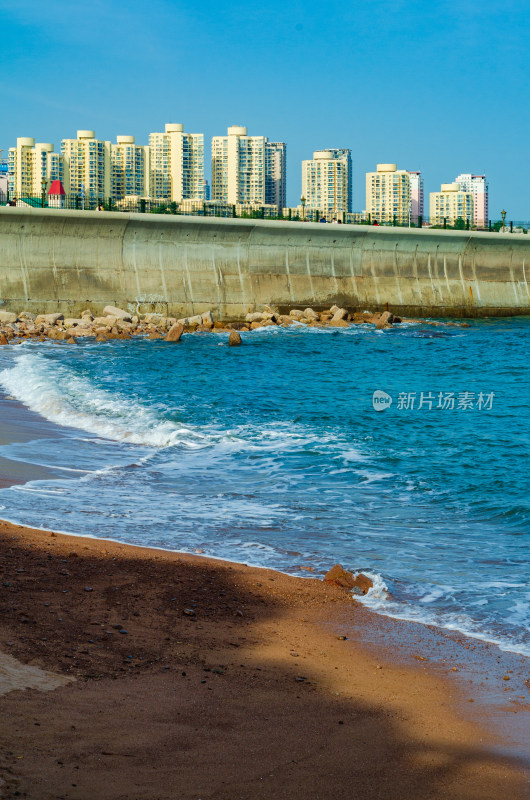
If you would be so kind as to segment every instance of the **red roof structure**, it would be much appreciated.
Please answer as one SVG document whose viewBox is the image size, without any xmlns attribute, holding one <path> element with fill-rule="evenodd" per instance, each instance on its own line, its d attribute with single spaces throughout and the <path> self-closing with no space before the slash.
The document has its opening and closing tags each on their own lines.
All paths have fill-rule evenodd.
<svg viewBox="0 0 530 800">
<path fill-rule="evenodd" d="M 48 191 L 48 195 L 52 195 L 57 196 L 57 195 L 64 196 L 65 192 L 62 182 L 59 180 L 54 180 L 51 184 Z"/>
</svg>

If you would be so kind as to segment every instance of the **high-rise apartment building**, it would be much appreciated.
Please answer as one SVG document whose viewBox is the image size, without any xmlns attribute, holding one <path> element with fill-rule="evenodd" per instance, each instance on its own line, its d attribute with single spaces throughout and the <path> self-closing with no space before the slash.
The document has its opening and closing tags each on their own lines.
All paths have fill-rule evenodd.
<svg viewBox="0 0 530 800">
<path fill-rule="evenodd" d="M 149 192 L 149 148 L 146 146 L 136 145 L 134 136 L 117 136 L 117 143 L 111 145 L 111 156 L 112 178 L 111 196 L 114 201 L 133 196 L 140 197 L 146 197 Z"/>
<path fill-rule="evenodd" d="M 313 159 L 302 161 L 302 195 L 305 199 L 307 209 L 316 209 L 328 216 L 351 211 L 352 191 L 352 177 L 351 154 L 350 149 L 327 149 L 314 152 Z"/>
<path fill-rule="evenodd" d="M 463 191 L 472 193 L 474 200 L 474 223 L 476 227 L 484 228 L 488 226 L 489 217 L 488 196 L 488 186 L 485 175 L 475 175 L 468 173 L 457 176 L 455 180 Z"/>
<path fill-rule="evenodd" d="M 94 130 L 77 130 L 77 139 L 62 139 L 61 150 L 64 160 L 64 186 L 66 194 L 72 197 L 79 197 L 84 204 L 91 208 L 111 197 L 112 180 L 111 157 L 111 142 L 96 139 Z"/>
<path fill-rule="evenodd" d="M 63 159 L 59 153 L 55 153 L 53 145 L 49 143 L 35 143 L 35 139 L 30 137 L 19 137 L 16 146 L 8 149 L 8 188 L 10 196 L 27 197 L 41 197 L 47 190 L 54 180 L 63 180 Z"/>
<path fill-rule="evenodd" d="M 163 133 L 151 133 L 149 137 L 150 181 L 149 195 L 154 199 L 177 202 L 187 199 L 204 200 L 204 134 L 186 134 L 183 124 L 167 123 Z"/>
<path fill-rule="evenodd" d="M 410 222 L 411 212 L 411 174 L 406 170 L 398 170 L 396 164 L 378 164 L 376 172 L 366 173 L 366 212 L 370 214 L 372 221 L 383 222 L 396 222 L 404 224 Z"/>
<path fill-rule="evenodd" d="M 472 192 L 462 191 L 458 182 L 454 182 L 441 185 L 441 192 L 430 192 L 430 220 L 431 224 L 442 224 L 455 225 L 459 219 L 464 223 L 469 225 L 473 224 L 474 216 L 474 196 Z"/>
<path fill-rule="evenodd" d="M 280 209 L 286 205 L 286 143 L 270 142 L 263 136 L 249 136 L 246 126 L 230 126 L 226 136 L 212 137 L 212 200 L 233 204 L 256 205 L 275 205 Z"/>
<path fill-rule="evenodd" d="M 245 126 L 230 126 L 226 136 L 217 136 L 212 138 L 212 200 L 235 204 L 251 204 L 264 205 L 266 196 L 266 180 L 265 150 L 266 136 L 249 136 Z"/>
<path fill-rule="evenodd" d="M 422 176 L 420 171 L 409 171 L 410 183 L 410 214 L 411 220 L 414 224 L 418 223 L 419 218 L 423 218 L 424 214 L 424 185 Z"/>
<path fill-rule="evenodd" d="M 265 145 L 265 204 L 277 206 L 279 213 L 286 205 L 286 143 L 282 142 L 270 142 L 266 140 Z"/>
</svg>

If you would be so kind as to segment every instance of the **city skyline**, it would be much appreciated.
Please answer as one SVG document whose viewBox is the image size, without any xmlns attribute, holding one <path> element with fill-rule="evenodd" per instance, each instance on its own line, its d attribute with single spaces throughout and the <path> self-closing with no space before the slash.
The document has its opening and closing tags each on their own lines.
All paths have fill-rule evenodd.
<svg viewBox="0 0 530 800">
<path fill-rule="evenodd" d="M 135 136 L 137 142 L 147 142 L 154 120 L 185 120 L 208 141 L 232 124 L 243 124 L 273 141 L 288 142 L 287 206 L 299 203 L 300 164 L 320 148 L 349 148 L 352 152 L 354 179 L 353 208 L 364 207 L 363 175 L 379 163 L 397 163 L 409 170 L 422 170 L 427 193 L 464 172 L 487 174 L 490 186 L 490 218 L 497 219 L 503 206 L 511 219 L 530 219 L 529 168 L 523 147 L 528 134 L 530 112 L 522 101 L 528 86 L 528 66 L 524 57 L 530 24 L 511 1 L 500 8 L 489 2 L 477 13 L 469 2 L 425 8 L 420 2 L 387 2 L 345 8 L 333 1 L 324 9 L 295 2 L 288 7 L 274 1 L 258 9 L 229 1 L 221 16 L 210 1 L 195 7 L 188 3 L 155 0 L 147 7 L 134 0 L 125 8 L 113 0 L 92 2 L 89 12 L 52 0 L 44 6 L 34 0 L 6 0 L 3 5 L 2 85 L 5 109 L 0 130 L 0 145 L 5 153 L 19 135 L 38 135 L 38 140 L 58 143 L 72 125 L 96 129 L 100 139 L 114 140 L 114 131 Z"/>
<path fill-rule="evenodd" d="M 165 123 L 164 132 L 150 132 L 147 145 L 137 143 L 133 135 L 117 134 L 115 143 L 98 139 L 94 130 L 78 130 L 75 138 L 63 138 L 56 153 L 53 143 L 36 142 L 35 137 L 18 137 L 16 145 L 8 149 L 8 188 L 11 196 L 41 196 L 57 178 L 63 183 L 66 195 L 89 196 L 96 202 L 109 199 L 114 202 L 133 197 L 163 201 L 206 200 L 211 194 L 214 201 L 230 204 L 276 206 L 278 213 L 286 207 L 286 142 L 270 142 L 266 136 L 249 134 L 246 126 L 229 126 L 226 136 L 214 136 L 211 143 L 212 186 L 204 177 L 206 160 L 203 133 L 185 133 L 183 123 Z M 375 220 L 404 222 L 441 216 L 431 203 L 429 214 L 424 208 L 424 181 L 421 171 L 398 170 L 395 164 L 377 164 L 376 172 L 366 172 L 366 196 L 363 208 L 352 208 L 352 166 L 350 149 L 328 149 L 313 152 L 313 158 L 301 162 L 301 198 L 292 208 L 318 209 L 327 216 L 345 212 L 366 213 Z M 456 177 L 451 185 L 472 193 L 473 221 L 480 228 L 488 225 L 488 184 L 485 176 L 465 173 Z"/>
</svg>

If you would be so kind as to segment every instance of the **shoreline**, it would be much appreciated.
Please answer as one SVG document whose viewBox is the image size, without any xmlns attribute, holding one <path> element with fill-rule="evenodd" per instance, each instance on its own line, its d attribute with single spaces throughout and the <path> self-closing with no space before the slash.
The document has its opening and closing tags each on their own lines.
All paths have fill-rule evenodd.
<svg viewBox="0 0 530 800">
<path fill-rule="evenodd" d="M 73 771 L 66 798 L 84 798 L 97 791 L 99 798 L 197 798 L 202 793 L 221 798 L 344 796 L 353 779 L 366 796 L 452 798 L 524 797 L 524 784 L 519 762 L 508 756 L 521 756 L 523 704 L 520 688 L 524 680 L 521 658 L 452 632 L 382 616 L 353 601 L 350 593 L 317 580 L 207 557 L 31 529 L 0 521 L 4 574 L 1 586 L 0 653 L 76 681 L 50 691 L 12 691 L 1 698 L 7 725 L 1 752 L 13 771 L 0 777 L 38 800 L 55 797 L 69 768 Z M 82 740 L 101 741 L 113 731 L 112 744 L 104 747 L 105 774 L 94 778 L 92 757 L 80 747 L 77 732 L 69 743 L 65 730 L 83 728 Z M 127 728 L 141 706 L 142 734 L 160 743 L 151 763 L 142 758 L 143 747 Z M 171 721 L 159 718 L 170 705 L 178 718 L 193 710 L 192 718 L 166 742 Z M 235 776 L 235 753 L 245 753 L 252 739 L 254 749 L 241 768 L 246 777 L 242 784 Z M 309 763 L 300 748 L 300 738 L 319 757 Z M 50 754 L 58 746 L 70 752 L 57 762 Z M 102 713 L 109 727 L 91 726 Z M 286 748 L 294 748 L 300 757 L 285 758 Z M 177 782 L 168 792 L 167 769 Z M 197 778 L 197 765 L 203 764 L 206 751 L 206 770 Z M 124 773 L 123 747 L 130 753 Z M 151 706 L 144 708 L 142 697 L 151 697 Z M 115 784 L 104 781 L 109 769 Z M 23 759 L 12 748 L 25 749 Z"/>
</svg>

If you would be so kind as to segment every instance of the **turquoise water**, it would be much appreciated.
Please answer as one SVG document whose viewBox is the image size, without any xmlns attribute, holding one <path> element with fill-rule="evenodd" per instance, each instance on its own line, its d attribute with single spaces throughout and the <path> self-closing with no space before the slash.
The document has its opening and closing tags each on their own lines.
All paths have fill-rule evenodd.
<svg viewBox="0 0 530 800">
<path fill-rule="evenodd" d="M 469 328 L 408 325 L 377 333 L 372 326 L 353 326 L 349 329 L 267 328 L 246 335 L 242 348 L 228 348 L 226 334 L 185 335 L 179 345 L 139 339 L 98 344 L 88 339 L 76 347 L 55 343 L 25 343 L 0 353 L 0 386 L 42 418 L 42 438 L 0 447 L 0 456 L 60 468 L 61 477 L 0 490 L 1 517 L 26 524 L 178 550 L 192 551 L 301 574 L 300 567 L 314 567 L 316 575 L 336 563 L 374 575 L 375 587 L 364 601 L 382 613 L 439 624 L 499 643 L 503 648 L 528 653 L 527 551 L 529 526 L 528 459 L 530 437 L 528 425 L 530 319 L 472 321 Z M 376 413 L 371 400 L 376 389 L 392 397 L 390 408 Z"/>
</svg>

